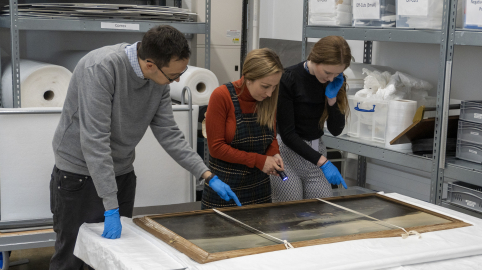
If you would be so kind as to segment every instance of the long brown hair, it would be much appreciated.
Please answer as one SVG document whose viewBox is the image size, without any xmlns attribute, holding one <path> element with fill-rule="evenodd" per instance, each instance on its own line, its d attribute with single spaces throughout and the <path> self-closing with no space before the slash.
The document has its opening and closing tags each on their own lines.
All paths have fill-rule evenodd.
<svg viewBox="0 0 482 270">
<path fill-rule="evenodd" d="M 248 53 L 244 62 L 243 67 L 242 74 L 244 78 L 241 88 L 243 92 L 247 80 L 253 81 L 259 79 L 275 74 L 279 72 L 283 72 L 283 67 L 277 54 L 273 50 L 266 48 L 252 50 Z M 267 98 L 262 101 L 257 102 L 255 111 L 257 112 L 257 122 L 261 125 L 267 125 L 272 131 L 274 128 L 274 123 L 276 116 L 277 103 L 279 90 L 279 84 L 278 84 L 270 97 Z"/>
<path fill-rule="evenodd" d="M 349 67 L 352 57 L 350 47 L 344 38 L 339 36 L 328 36 L 319 40 L 312 49 L 307 59 L 315 64 L 336 65 L 345 65 L 345 69 Z M 347 118 L 349 114 L 349 108 L 347 96 L 348 85 L 347 84 L 345 74 L 344 77 L 344 82 L 337 95 L 337 103 L 340 110 Z M 328 112 L 327 108 L 328 106 L 326 98 L 325 101 L 325 107 L 319 123 L 320 127 L 323 128 L 325 122 L 328 117 Z"/>
</svg>

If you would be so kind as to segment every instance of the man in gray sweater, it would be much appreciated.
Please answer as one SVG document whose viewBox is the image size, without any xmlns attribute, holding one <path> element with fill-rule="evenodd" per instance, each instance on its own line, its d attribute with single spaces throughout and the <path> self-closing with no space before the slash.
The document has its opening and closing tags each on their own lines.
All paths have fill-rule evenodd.
<svg viewBox="0 0 482 270">
<path fill-rule="evenodd" d="M 198 178 L 203 178 L 224 199 L 228 201 L 232 199 L 240 205 L 236 196 L 227 185 L 209 171 L 198 154 L 192 150 L 174 120 L 170 95 L 169 83 L 177 81 L 187 68 L 190 55 L 190 50 L 186 39 L 182 33 L 170 26 L 158 26 L 149 30 L 140 42 L 132 44 L 119 44 L 100 48 L 89 53 L 79 61 L 73 73 L 59 124 L 54 136 L 53 145 L 55 163 L 50 184 L 51 204 L 56 235 L 55 252 L 51 260 L 50 269 L 82 269 L 84 263 L 72 254 L 79 228 L 84 222 L 91 223 L 105 222 L 102 236 L 111 239 L 120 238 L 122 228 L 119 216 L 132 217 L 135 196 L 136 178 L 133 166 L 136 146 L 150 126 L 156 138 L 167 153 L 183 167 Z"/>
</svg>

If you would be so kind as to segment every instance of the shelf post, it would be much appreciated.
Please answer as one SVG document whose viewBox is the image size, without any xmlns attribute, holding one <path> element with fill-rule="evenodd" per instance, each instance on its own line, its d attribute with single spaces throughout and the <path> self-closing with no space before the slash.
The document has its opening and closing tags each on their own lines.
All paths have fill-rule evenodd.
<svg viewBox="0 0 482 270">
<path fill-rule="evenodd" d="M 457 0 L 444 0 L 444 7 L 441 37 L 440 54 L 439 75 L 437 92 L 436 111 L 434 138 L 432 172 L 430 194 L 430 202 L 436 204 L 441 205 L 444 179 L 444 174 L 446 150 L 446 144 L 448 117 L 450 101 L 450 92 L 452 68 L 452 63 L 454 50 L 455 30 L 455 26 L 457 10 Z"/>
<path fill-rule="evenodd" d="M 366 169 L 367 165 L 366 161 L 366 157 L 358 155 L 358 161 L 357 180 L 357 186 L 361 187 L 365 187 L 366 183 Z"/>
<path fill-rule="evenodd" d="M 372 53 L 373 41 L 364 41 L 364 48 L 363 59 L 363 63 L 367 64 L 371 64 L 372 60 Z"/>
<path fill-rule="evenodd" d="M 10 21 L 11 43 L 11 61 L 12 75 L 13 107 L 17 108 L 21 107 L 20 82 L 20 67 L 19 44 L 18 16 L 18 0 L 9 0 L 10 16 Z"/>
<path fill-rule="evenodd" d="M 302 62 L 306 60 L 307 39 L 306 33 L 306 29 L 308 21 L 308 0 L 303 0 L 303 19 L 302 34 L 302 38 L 301 43 L 302 41 L 302 47 L 301 60 Z"/>
<path fill-rule="evenodd" d="M 210 69 L 210 39 L 211 33 L 210 35 L 211 27 L 211 0 L 206 0 L 205 22 L 205 67 L 206 69 Z"/>
<path fill-rule="evenodd" d="M 3 108 L 2 99 L 2 84 L 0 80 L 0 108 Z M 1 51 L 2 51 L 0 47 L 0 74 L 2 74 L 2 72 L 1 65 L 2 67 L 1 59 L 2 55 L 1 57 Z"/>
</svg>

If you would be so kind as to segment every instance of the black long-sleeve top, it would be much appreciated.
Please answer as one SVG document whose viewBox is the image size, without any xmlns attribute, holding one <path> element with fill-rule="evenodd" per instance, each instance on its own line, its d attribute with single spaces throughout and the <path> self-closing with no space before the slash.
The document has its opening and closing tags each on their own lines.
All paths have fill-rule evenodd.
<svg viewBox="0 0 482 270">
<path fill-rule="evenodd" d="M 323 127 L 319 127 L 319 122 L 325 107 L 325 89 L 328 82 L 323 84 L 319 82 L 317 78 L 306 71 L 302 62 L 296 65 L 286 68 L 280 82 L 280 86 L 277 113 L 277 119 L 278 131 L 284 144 L 302 157 L 316 165 L 321 155 L 302 140 L 314 140 L 319 138 L 324 134 Z M 345 115 L 340 112 L 337 103 L 332 106 L 328 106 L 328 114 L 327 125 L 328 129 L 332 135 L 337 136 L 341 133 L 345 125 Z"/>
</svg>

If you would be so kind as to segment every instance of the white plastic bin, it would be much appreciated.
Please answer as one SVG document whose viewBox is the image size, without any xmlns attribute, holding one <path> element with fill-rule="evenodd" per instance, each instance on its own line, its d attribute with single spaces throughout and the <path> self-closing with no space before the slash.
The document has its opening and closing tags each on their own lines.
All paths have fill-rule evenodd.
<svg viewBox="0 0 482 270">
<path fill-rule="evenodd" d="M 461 0 L 463 1 L 464 16 L 463 17 L 464 24 L 464 28 L 469 29 L 481 29 L 482 31 L 482 1 L 465 0 Z"/>
<path fill-rule="evenodd" d="M 318 25 L 347 26 L 351 25 L 352 17 L 351 0 L 326 0 L 322 1 L 316 0 L 309 0 L 309 10 L 308 21 L 309 25 Z"/>
<path fill-rule="evenodd" d="M 440 0 L 411 1 L 401 0 L 397 0 L 397 4 L 396 25 L 397 28 L 418 28 L 441 29 L 442 24 L 443 4 L 444 1 Z"/>
<path fill-rule="evenodd" d="M 348 102 L 350 110 L 350 113 L 347 119 L 347 124 L 346 122 L 347 130 L 347 135 L 351 137 L 359 137 L 359 131 L 360 129 L 358 115 L 357 111 L 355 111 L 355 107 L 357 106 L 357 101 L 361 100 L 353 95 L 349 95 L 348 98 Z"/>
<path fill-rule="evenodd" d="M 372 136 L 372 140 L 380 142 L 385 142 L 386 136 L 387 117 L 388 115 L 388 105 L 389 101 L 379 100 L 381 101 L 378 101 L 374 102 L 375 108 L 375 112 L 373 118 Z"/>
<path fill-rule="evenodd" d="M 388 101 L 365 99 L 353 96 L 348 96 L 348 100 L 350 108 L 350 116 L 348 120 L 348 136 L 361 138 L 365 140 L 371 140 L 379 142 L 384 142 L 386 133 L 386 125 L 388 110 Z"/>
<path fill-rule="evenodd" d="M 353 21 L 352 26 L 359 27 L 396 27 L 396 0 L 353 0 Z"/>
</svg>

